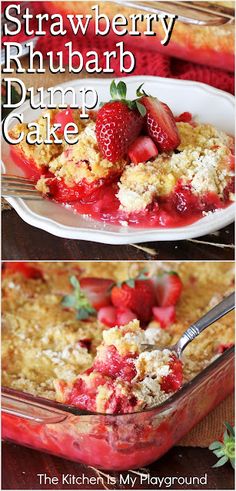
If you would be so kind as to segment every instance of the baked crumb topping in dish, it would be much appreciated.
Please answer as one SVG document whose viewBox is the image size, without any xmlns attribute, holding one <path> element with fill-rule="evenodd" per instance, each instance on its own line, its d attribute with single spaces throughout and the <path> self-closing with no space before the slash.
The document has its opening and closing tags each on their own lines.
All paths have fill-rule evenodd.
<svg viewBox="0 0 236 491">
<path fill-rule="evenodd" d="M 25 135 L 21 142 L 13 147 L 13 152 L 27 176 L 33 178 L 37 189 L 46 198 L 60 203 L 73 211 L 98 220 L 123 226 L 154 227 L 176 227 L 188 225 L 198 220 L 206 214 L 224 208 L 234 201 L 234 138 L 210 124 L 203 124 L 194 120 L 190 113 L 185 112 L 176 118 L 167 105 L 156 98 L 146 94 L 141 87 L 137 90 L 137 99 L 130 101 L 126 100 L 126 88 L 124 82 L 112 82 L 111 87 L 112 100 L 106 103 L 96 112 L 91 112 L 88 120 L 81 120 L 79 110 L 65 109 L 47 110 L 39 119 L 40 134 L 44 137 L 46 130 L 45 114 L 50 118 L 50 126 L 59 121 L 62 127 L 56 131 L 62 140 L 61 144 L 30 144 L 25 140 L 29 132 L 26 124 L 16 125 L 11 131 L 11 138 L 16 139 L 23 130 Z M 77 143 L 66 143 L 62 131 L 69 122 L 77 124 Z"/>
<path fill-rule="evenodd" d="M 92 411 L 112 413 L 116 414 L 137 411 L 149 407 L 155 406 L 162 402 L 179 389 L 182 383 L 182 362 L 168 349 L 149 352 L 142 351 L 142 344 L 148 342 L 144 331 L 140 329 L 138 321 L 134 320 L 125 326 L 111 328 L 103 333 L 103 342 L 98 348 L 92 367 L 86 372 L 77 378 L 73 385 L 58 381 L 55 382 L 57 400 L 67 404 L 73 404 Z"/>
<path fill-rule="evenodd" d="M 212 326 L 187 347 L 180 363 L 168 349 L 190 324 L 234 289 L 234 263 L 176 263 L 173 270 L 173 263 L 97 263 L 4 263 L 3 282 L 2 382 L 5 386 L 94 411 L 110 413 L 132 412 L 155 406 L 169 397 L 184 384 L 193 378 L 234 342 L 234 325 L 232 312 Z M 157 344 L 161 349 L 150 352 L 143 351 L 142 344 Z"/>
</svg>

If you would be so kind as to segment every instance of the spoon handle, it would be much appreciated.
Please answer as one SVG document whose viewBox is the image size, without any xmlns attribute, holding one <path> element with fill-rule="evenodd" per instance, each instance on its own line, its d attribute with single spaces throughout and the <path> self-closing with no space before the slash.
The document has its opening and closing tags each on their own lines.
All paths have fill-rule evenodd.
<svg viewBox="0 0 236 491">
<path fill-rule="evenodd" d="M 179 340 L 176 344 L 175 349 L 179 357 L 187 345 L 209 326 L 235 308 L 235 291 L 225 298 L 218 304 L 205 314 L 198 320 L 189 327 L 183 334 Z"/>
</svg>

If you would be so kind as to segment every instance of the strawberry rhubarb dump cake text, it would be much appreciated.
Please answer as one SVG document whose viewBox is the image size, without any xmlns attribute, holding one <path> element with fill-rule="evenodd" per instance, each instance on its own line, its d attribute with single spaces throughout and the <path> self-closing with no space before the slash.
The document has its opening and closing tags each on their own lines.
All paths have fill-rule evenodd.
<svg viewBox="0 0 236 491">
<path fill-rule="evenodd" d="M 217 129 L 213 125 L 197 122 L 191 114 L 187 112 L 175 117 L 167 104 L 146 93 L 142 86 L 138 87 L 135 101 L 128 100 L 126 85 L 121 81 L 117 84 L 113 81 L 111 85 L 111 101 L 106 103 L 96 112 L 91 112 L 88 120 L 81 119 L 79 110 L 68 108 L 63 110 L 55 109 L 46 111 L 52 125 L 56 123 L 61 125 L 57 132 L 63 142 L 59 145 L 55 143 L 34 145 L 26 142 L 30 132 L 26 124 L 17 124 L 10 132 L 12 139 L 17 139 L 19 135 L 25 133 L 21 142 L 13 146 L 14 155 L 27 176 L 35 179 L 36 187 L 43 196 L 65 205 L 75 212 L 106 222 L 125 226 L 129 225 L 145 227 L 176 227 L 193 223 L 209 212 L 227 207 L 234 198 L 234 142 L 232 137 Z M 70 128 L 70 123 L 75 123 L 78 129 L 77 143 L 73 144 L 67 143 L 63 137 L 64 128 Z M 37 122 L 42 138 L 46 132 L 46 122 L 43 113 Z"/>
</svg>

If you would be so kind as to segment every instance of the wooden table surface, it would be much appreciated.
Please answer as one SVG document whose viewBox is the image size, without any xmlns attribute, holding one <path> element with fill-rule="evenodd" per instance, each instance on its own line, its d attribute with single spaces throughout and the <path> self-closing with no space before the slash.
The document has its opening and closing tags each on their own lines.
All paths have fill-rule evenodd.
<svg viewBox="0 0 236 491">
<path fill-rule="evenodd" d="M 3 444 L 3 466 L 2 489 L 22 489 L 26 490 L 43 489 L 112 489 L 131 489 L 133 486 L 123 484 L 120 480 L 120 473 L 104 471 L 117 480 L 115 485 L 104 476 L 104 481 L 94 485 L 89 485 L 84 482 L 83 485 L 75 484 L 76 485 L 62 484 L 62 475 L 71 474 L 77 477 L 83 478 L 83 476 L 97 477 L 96 469 L 62 459 L 16 445 L 5 442 Z M 139 475 L 129 471 L 130 476 L 136 479 L 133 489 L 173 489 L 214 489 L 218 490 L 229 489 L 234 489 L 234 473 L 229 463 L 222 467 L 214 470 L 212 466 L 215 462 L 215 456 L 207 449 L 184 447 L 175 447 L 158 461 L 148 467 L 149 482 L 146 480 L 141 484 Z M 159 477 L 188 477 L 195 476 L 199 478 L 206 475 L 207 473 L 207 484 L 202 485 L 194 484 L 184 486 L 176 482 L 169 487 L 167 479 L 165 484 L 158 486 L 154 479 L 151 482 L 150 478 Z M 45 474 L 51 478 L 55 476 L 59 479 L 59 484 L 39 484 L 39 478 L 36 474 Z M 122 477 L 128 476 L 126 472 L 123 472 Z"/>
<path fill-rule="evenodd" d="M 17 214 L 14 210 L 4 210 L 2 214 L 2 259 L 5 260 L 148 260 L 152 259 L 167 260 L 234 260 L 234 249 L 225 247 L 223 248 L 189 241 L 165 242 L 154 242 L 142 244 L 142 246 L 153 249 L 153 255 L 129 245 L 115 246 L 77 240 L 61 239 L 41 230 L 26 224 Z M 217 235 L 209 235 L 196 240 L 215 243 L 232 245 L 234 242 L 234 226 L 231 225 L 220 231 Z"/>
</svg>

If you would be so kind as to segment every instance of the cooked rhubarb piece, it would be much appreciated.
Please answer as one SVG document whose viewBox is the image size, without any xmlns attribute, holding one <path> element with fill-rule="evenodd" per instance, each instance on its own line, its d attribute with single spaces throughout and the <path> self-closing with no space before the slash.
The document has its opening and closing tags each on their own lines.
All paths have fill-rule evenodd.
<svg viewBox="0 0 236 491">
<path fill-rule="evenodd" d="M 158 150 L 155 144 L 152 139 L 147 136 L 139 136 L 132 144 L 129 148 L 128 153 L 130 159 L 132 163 L 137 164 L 141 162 L 145 162 L 155 157 L 157 157 L 158 153 Z"/>
</svg>

